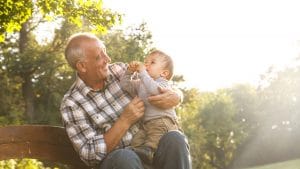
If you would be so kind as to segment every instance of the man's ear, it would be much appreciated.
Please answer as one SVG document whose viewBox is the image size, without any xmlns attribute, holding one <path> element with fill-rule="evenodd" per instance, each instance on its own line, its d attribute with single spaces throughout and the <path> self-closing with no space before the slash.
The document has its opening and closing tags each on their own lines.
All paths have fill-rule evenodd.
<svg viewBox="0 0 300 169">
<path fill-rule="evenodd" d="M 86 71 L 86 66 L 84 62 L 82 62 L 78 61 L 76 64 L 76 69 L 80 72 L 85 73 Z"/>
</svg>

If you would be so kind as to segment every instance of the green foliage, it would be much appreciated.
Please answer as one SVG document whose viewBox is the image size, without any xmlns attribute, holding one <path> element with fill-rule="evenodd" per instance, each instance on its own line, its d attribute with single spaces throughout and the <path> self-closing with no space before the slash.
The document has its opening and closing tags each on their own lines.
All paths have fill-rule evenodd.
<svg viewBox="0 0 300 169">
<path fill-rule="evenodd" d="M 22 24 L 28 20 L 31 16 L 33 12 L 33 3 L 32 1 L 22 0 L 15 1 L 11 0 L 7 0 L 5 3 L 4 1 L 0 3 L 0 42 L 3 42 L 5 37 L 5 33 L 12 33 L 21 29 Z"/>
<path fill-rule="evenodd" d="M 277 71 L 272 71 L 265 74 L 265 78 L 262 80 L 268 80 L 264 83 L 268 84 L 265 86 L 261 86 L 260 99 L 261 104 L 260 104 L 259 108 L 261 112 L 261 116 L 268 116 L 272 118 L 265 119 L 268 121 L 260 121 L 261 124 L 270 123 L 267 125 L 273 125 L 282 123 L 283 120 L 289 121 L 294 124 L 297 123 L 293 117 L 299 117 L 299 106 L 300 90 L 299 86 L 300 82 L 300 67 L 295 67 L 293 68 L 288 68 L 282 71 L 276 72 Z M 276 116 L 273 115 L 276 114 Z M 260 118 L 263 119 L 265 118 Z"/>
<path fill-rule="evenodd" d="M 144 56 L 152 49 L 152 37 L 151 33 L 148 29 L 147 31 L 147 27 L 146 23 L 142 23 L 137 27 L 130 27 L 125 30 L 113 30 L 106 35 L 102 38 L 106 45 L 108 54 L 112 59 L 112 62 L 127 62 L 135 60 L 142 61 L 143 61 Z"/>
<path fill-rule="evenodd" d="M 232 168 L 241 168 L 244 166 L 254 166 L 252 165 L 271 163 L 279 160 L 281 161 L 299 157 L 300 148 L 297 147 L 300 140 L 300 128 L 299 126 L 300 114 L 299 110 L 300 106 L 299 96 L 300 98 L 300 90 L 299 86 L 300 82 L 300 66 L 295 66 L 279 71 L 274 70 L 272 68 L 262 76 L 261 84 L 258 88 L 257 92 L 257 96 L 253 102 L 255 102 L 256 108 L 248 107 L 249 112 L 243 114 L 248 119 L 247 125 L 244 130 L 248 129 L 248 136 L 245 142 L 239 146 L 236 157 L 233 162 Z"/>
<path fill-rule="evenodd" d="M 58 72 L 65 63 L 62 53 L 63 49 L 62 45 L 65 45 L 66 38 L 58 40 L 55 36 L 52 44 L 41 46 L 34 39 L 33 35 L 29 39 L 26 50 L 22 54 L 18 53 L 18 49 L 16 43 L 9 41 L 0 45 L 3 53 L 2 58 L 2 62 L 0 62 L 3 74 L 7 76 L 7 79 L 3 79 L 0 83 L 4 83 L 2 90 L 6 90 L 9 96 L 4 99 L 0 99 L 10 104 L 5 104 L 8 108 L 4 109 L 0 109 L 0 112 L 12 114 L 20 119 L 19 122 L 10 120 L 6 120 L 6 123 L 2 121 L 2 124 L 18 124 L 23 123 L 22 121 L 26 120 L 24 112 L 25 110 L 25 104 L 23 99 L 24 85 L 23 87 L 24 79 L 29 78 L 32 83 L 32 91 L 34 94 L 34 104 L 39 108 L 40 99 L 44 98 L 44 92 L 48 92 L 46 101 L 43 103 L 48 103 L 49 106 L 45 106 L 41 109 L 37 109 L 38 113 L 35 122 L 41 121 L 40 117 L 44 116 L 45 111 L 51 112 L 51 118 L 59 116 L 58 111 L 59 101 L 58 97 L 54 102 L 51 97 L 61 91 L 56 89 L 53 92 L 45 89 L 54 87 L 56 83 L 54 74 Z M 50 83 L 50 79 L 45 80 L 45 77 L 52 78 Z M 53 117 L 53 111 L 58 113 Z M 42 90 L 38 89 L 43 86 L 44 86 Z M 56 123 L 60 120 L 56 120 Z"/>
<path fill-rule="evenodd" d="M 82 1 L 84 0 L 63 0 L 59 1 L 53 0 L 43 1 L 39 0 L 36 4 L 44 18 L 50 21 L 55 20 L 61 17 L 67 19 L 68 22 L 73 23 L 79 27 L 81 27 L 84 25 L 88 25 L 90 29 L 96 32 L 106 32 L 108 27 L 112 27 L 115 23 L 120 21 L 121 17 L 118 13 L 115 13 L 108 9 L 104 9 L 102 6 L 102 1 L 88 0 Z"/>
<path fill-rule="evenodd" d="M 193 168 L 210 169 L 219 169 L 228 167 L 233 158 L 236 156 L 237 147 L 245 141 L 253 125 L 254 118 L 257 96 L 255 88 L 248 85 L 238 85 L 231 88 L 219 90 L 215 92 L 200 92 L 196 89 L 183 89 L 184 96 L 184 100 L 181 105 L 177 109 L 178 116 L 180 117 L 180 123 L 189 140 L 191 151 L 193 164 Z"/>
<path fill-rule="evenodd" d="M 242 126 L 241 131 L 245 133 L 246 135 L 247 131 L 249 133 L 254 131 L 257 127 L 257 117 L 259 113 L 258 111 L 258 107 L 259 99 L 258 92 L 253 86 L 247 85 L 235 85 L 237 86 L 233 86 L 229 91 L 230 95 L 231 95 L 237 111 L 237 115 L 235 121 L 238 122 L 242 123 L 241 128 Z"/>
<path fill-rule="evenodd" d="M 6 105 L 0 112 L 0 121 L 2 124 L 21 123 L 25 122 L 34 123 L 47 123 L 56 124 L 60 123 L 58 109 L 60 100 L 66 89 L 56 86 L 59 85 L 64 86 L 69 85 L 74 75 L 70 69 L 65 66 L 65 61 L 63 55 L 64 46 L 68 37 L 75 32 L 84 31 L 96 31 L 101 34 L 105 32 L 114 25 L 120 22 L 121 18 L 119 14 L 107 9 L 102 9 L 102 1 L 86 0 L 88 1 L 76 0 L 68 1 L 70 0 L 56 1 L 52 0 L 46 1 L 8 1 L 0 6 L 3 10 L 0 19 L 0 35 L 6 38 L 4 42 L 0 44 L 0 65 L 1 72 L 5 78 L 0 83 L 4 84 L 3 92 L 8 92 L 11 97 L 1 102 Z M 41 44 L 37 42 L 33 32 L 41 25 L 50 21 L 59 24 L 58 28 L 55 32 L 53 40 L 47 43 L 45 42 Z M 15 25 L 11 30 L 11 26 L 6 25 Z"/>
<path fill-rule="evenodd" d="M 193 167 L 196 168 L 201 165 L 203 161 L 201 160 L 202 156 L 202 151 L 201 149 L 206 142 L 203 136 L 204 136 L 204 130 L 202 126 L 200 124 L 201 120 L 197 116 L 202 103 L 201 101 L 200 92 L 196 89 L 183 89 L 184 99 L 182 104 L 176 109 L 180 124 L 186 136 L 188 137 L 192 159 Z"/>
<path fill-rule="evenodd" d="M 6 67 L 3 67 L 3 63 L 4 61 L 3 57 L 0 56 L 0 66 L 2 66 L 2 69 L 0 69 L 0 78 L 1 76 L 0 83 L 0 106 L 1 104 L 0 113 L 0 124 L 21 124 L 23 121 L 23 116 L 22 112 L 24 112 L 24 104 L 21 99 L 22 96 L 20 92 L 21 88 L 20 81 L 21 79 L 17 77 L 10 76 L 6 70 Z"/>
<path fill-rule="evenodd" d="M 43 163 L 42 162 L 35 159 L 29 159 L 25 158 L 23 159 L 13 159 L 0 161 L 0 169 L 60 169 L 57 167 L 45 167 Z"/>
<path fill-rule="evenodd" d="M 209 99 L 208 103 L 204 106 L 199 115 L 202 120 L 202 124 L 205 129 L 205 138 L 207 143 L 204 147 L 205 154 L 204 159 L 215 168 L 225 168 L 228 164 L 231 159 L 236 145 L 235 138 L 240 136 L 234 131 L 239 128 L 235 122 L 234 123 L 234 118 L 236 114 L 236 110 L 232 99 L 228 92 L 223 90 L 221 90 L 216 93 L 208 94 L 207 98 Z"/>
<path fill-rule="evenodd" d="M 0 42 L 3 42 L 6 34 L 15 32 L 20 31 L 24 23 L 31 21 L 30 23 L 35 27 L 39 24 L 43 22 L 47 22 L 52 21 L 63 19 L 80 27 L 88 25 L 89 29 L 93 31 L 102 33 L 106 32 L 108 28 L 121 21 L 121 15 L 108 9 L 104 9 L 102 5 L 102 1 L 88 0 L 59 0 L 61 1 L 52 0 L 42 1 L 44 0 L 31 1 L 17 0 L 15 1 L 9 0 L 5 3 L 1 3 L 0 10 Z"/>
</svg>

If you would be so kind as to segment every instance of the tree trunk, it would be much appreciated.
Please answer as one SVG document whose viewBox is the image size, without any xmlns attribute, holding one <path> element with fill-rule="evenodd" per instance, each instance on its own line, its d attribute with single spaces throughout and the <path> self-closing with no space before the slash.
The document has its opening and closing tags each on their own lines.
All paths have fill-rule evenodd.
<svg viewBox="0 0 300 169">
<path fill-rule="evenodd" d="M 34 119 L 34 97 L 32 85 L 31 76 L 29 75 L 24 75 L 26 76 L 22 77 L 24 81 L 22 85 L 22 91 L 25 103 L 25 110 L 26 118 L 29 123 L 32 123 Z"/>
<path fill-rule="evenodd" d="M 24 53 L 25 48 L 27 43 L 28 43 L 28 31 L 27 33 L 28 23 L 26 22 L 22 24 L 22 27 L 20 31 L 19 44 L 19 50 L 20 54 Z"/>
<path fill-rule="evenodd" d="M 31 76 L 33 72 L 29 70 L 26 71 L 28 72 L 22 72 L 21 75 L 22 80 L 23 78 L 22 89 L 22 93 L 24 98 L 25 104 L 25 112 L 26 118 L 30 124 L 31 123 L 32 123 L 34 119 L 34 110 L 35 112 L 34 105 L 34 96 L 31 78 Z M 20 29 L 19 46 L 20 55 L 22 56 L 22 55 L 26 49 L 26 47 L 28 43 L 28 30 L 27 32 L 28 27 L 28 23 L 26 21 L 22 26 L 21 31 Z"/>
</svg>

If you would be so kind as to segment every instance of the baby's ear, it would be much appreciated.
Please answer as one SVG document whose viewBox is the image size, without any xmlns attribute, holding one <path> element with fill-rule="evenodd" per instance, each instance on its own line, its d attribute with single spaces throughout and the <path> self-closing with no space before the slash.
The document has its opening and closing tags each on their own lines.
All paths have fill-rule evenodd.
<svg viewBox="0 0 300 169">
<path fill-rule="evenodd" d="M 163 71 L 160 76 L 168 80 L 170 80 L 168 78 L 170 74 L 171 73 L 167 70 L 163 70 Z"/>
</svg>

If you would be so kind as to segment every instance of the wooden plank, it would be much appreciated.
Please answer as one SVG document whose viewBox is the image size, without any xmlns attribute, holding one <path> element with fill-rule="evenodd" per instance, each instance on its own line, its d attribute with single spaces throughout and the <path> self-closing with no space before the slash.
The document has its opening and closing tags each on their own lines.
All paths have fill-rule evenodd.
<svg viewBox="0 0 300 169">
<path fill-rule="evenodd" d="M 64 128 L 55 126 L 35 125 L 27 125 L 23 126 L 12 126 L 0 127 L 0 160 L 3 160 L 17 158 L 33 158 L 37 159 L 44 160 L 66 164 L 73 166 L 72 168 L 84 169 L 88 168 L 80 159 L 78 155 L 73 148 L 71 143 L 69 140 Z"/>
</svg>

